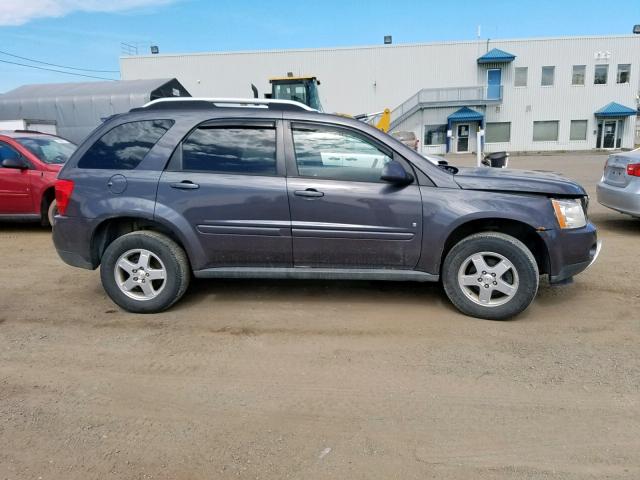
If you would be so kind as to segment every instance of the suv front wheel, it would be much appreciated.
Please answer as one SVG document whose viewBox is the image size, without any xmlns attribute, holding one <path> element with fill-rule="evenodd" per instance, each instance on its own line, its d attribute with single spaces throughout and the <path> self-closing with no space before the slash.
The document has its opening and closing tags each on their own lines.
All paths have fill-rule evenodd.
<svg viewBox="0 0 640 480">
<path fill-rule="evenodd" d="M 111 299 L 122 308 L 132 313 L 153 313 L 162 311 L 168 308 L 180 299 L 187 289 L 190 278 L 190 271 L 188 259 L 183 249 L 175 242 L 163 234 L 151 231 L 137 231 L 119 237 L 108 246 L 102 258 L 100 272 L 103 287 Z"/>
<path fill-rule="evenodd" d="M 533 300 L 537 292 L 539 281 L 539 273 L 536 261 L 530 250 L 520 240 L 505 234 L 494 232 L 484 232 L 469 236 L 458 243 L 450 250 L 445 259 L 442 271 L 443 286 L 450 300 L 460 311 L 468 315 L 485 319 L 504 320 L 514 316 L 525 310 Z"/>
</svg>

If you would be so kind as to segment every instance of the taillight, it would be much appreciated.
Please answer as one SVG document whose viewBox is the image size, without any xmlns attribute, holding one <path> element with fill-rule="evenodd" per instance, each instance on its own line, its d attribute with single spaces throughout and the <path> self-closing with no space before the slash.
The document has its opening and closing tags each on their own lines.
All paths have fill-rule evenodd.
<svg viewBox="0 0 640 480">
<path fill-rule="evenodd" d="M 635 163 L 637 164 L 628 164 L 627 167 L 626 171 L 627 175 L 632 176 L 640 177 L 640 163 Z"/>
<path fill-rule="evenodd" d="M 57 206 L 58 211 L 60 215 L 65 215 L 73 190 L 74 186 L 74 182 L 71 180 L 67 180 L 57 179 L 55 185 L 55 195 Z"/>
</svg>

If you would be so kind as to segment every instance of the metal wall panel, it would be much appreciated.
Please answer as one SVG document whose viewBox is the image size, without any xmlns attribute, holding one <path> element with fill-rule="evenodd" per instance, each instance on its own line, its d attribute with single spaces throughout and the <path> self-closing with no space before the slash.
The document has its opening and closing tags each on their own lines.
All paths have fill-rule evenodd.
<svg viewBox="0 0 640 480">
<path fill-rule="evenodd" d="M 195 96 L 251 96 L 250 84 L 254 83 L 262 93 L 269 91 L 268 78 L 290 72 L 317 76 L 321 82 L 321 99 L 327 111 L 356 114 L 381 110 L 386 107 L 395 108 L 423 88 L 467 87 L 486 84 L 486 65 L 477 65 L 477 58 L 494 47 L 516 55 L 514 63 L 502 65 L 503 100 L 501 104 L 486 106 L 486 121 L 491 122 L 511 122 L 511 144 L 487 145 L 488 149 L 531 150 L 569 150 L 595 147 L 596 110 L 612 101 L 635 108 L 640 85 L 640 35 L 617 36 L 580 37 L 478 41 L 325 49 L 145 56 L 121 58 L 121 66 L 123 79 L 152 78 L 174 76 Z M 560 133 L 558 142 L 532 142 L 532 128 L 534 120 L 560 120 Z M 569 142 L 569 126 L 572 119 L 589 119 L 587 140 L 583 142 Z M 598 63 L 610 64 L 608 85 L 593 85 L 594 66 Z M 422 139 L 422 130 L 419 126 L 423 116 L 441 115 L 440 122 L 446 123 L 445 109 L 440 108 L 432 113 L 415 113 L 420 117 L 406 120 Z M 587 65 L 585 86 L 571 86 L 571 76 L 573 64 Z M 528 87 L 513 87 L 513 71 L 516 66 L 528 66 Z M 541 67 L 555 65 L 555 82 L 553 87 L 540 87 Z M 630 84 L 615 84 L 618 63 L 632 64 Z M 634 141 L 635 117 L 626 119 L 624 146 L 631 147 Z M 603 53 L 606 58 L 595 59 L 599 52 Z M 407 129 L 400 124 L 396 129 Z"/>
</svg>

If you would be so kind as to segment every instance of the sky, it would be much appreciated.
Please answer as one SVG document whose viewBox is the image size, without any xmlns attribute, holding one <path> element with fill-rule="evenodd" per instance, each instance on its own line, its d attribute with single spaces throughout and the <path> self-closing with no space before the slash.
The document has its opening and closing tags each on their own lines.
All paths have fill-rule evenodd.
<svg viewBox="0 0 640 480">
<path fill-rule="evenodd" d="M 640 0 L 453 0 L 386 0 L 297 0 L 0 0 L 0 93 L 25 84 L 93 80 L 88 78 L 15 65 L 20 63 L 58 70 L 63 68 L 25 60 L 25 58 L 76 69 L 64 71 L 90 76 L 117 79 L 123 42 L 137 46 L 139 54 L 148 54 L 150 45 L 157 45 L 162 53 L 171 53 L 349 46 L 382 44 L 384 35 L 393 35 L 393 43 L 408 43 L 475 39 L 479 24 L 482 39 L 615 34 L 630 34 L 634 24 L 640 24 Z"/>
</svg>

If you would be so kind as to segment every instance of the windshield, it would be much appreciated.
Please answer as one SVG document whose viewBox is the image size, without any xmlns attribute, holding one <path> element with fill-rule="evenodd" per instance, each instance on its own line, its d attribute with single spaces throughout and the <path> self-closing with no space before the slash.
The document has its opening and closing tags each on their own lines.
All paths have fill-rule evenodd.
<svg viewBox="0 0 640 480">
<path fill-rule="evenodd" d="M 76 149 L 76 145 L 68 141 L 58 137 L 19 137 L 14 139 L 41 160 L 48 164 L 64 164 Z"/>
</svg>

